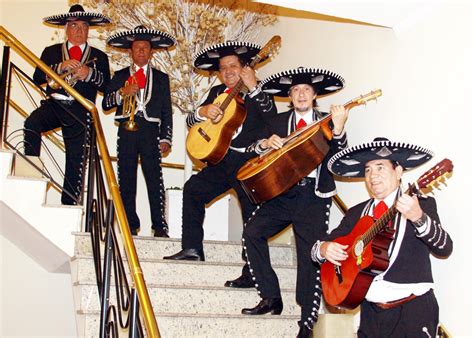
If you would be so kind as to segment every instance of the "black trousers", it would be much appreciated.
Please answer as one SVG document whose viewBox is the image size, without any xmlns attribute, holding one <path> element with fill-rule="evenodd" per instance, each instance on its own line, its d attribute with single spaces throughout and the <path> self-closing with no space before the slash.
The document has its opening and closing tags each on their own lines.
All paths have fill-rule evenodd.
<svg viewBox="0 0 474 338">
<path fill-rule="evenodd" d="M 127 131 L 121 123 L 118 130 L 117 149 L 119 187 L 129 224 L 131 229 L 138 229 L 140 226 L 140 221 L 136 211 L 137 176 L 138 162 L 139 156 L 141 161 L 141 165 L 146 183 L 151 215 L 152 229 L 166 229 L 168 228 L 165 218 L 165 198 L 161 164 L 161 154 L 159 143 L 160 128 L 158 123 L 146 121 L 143 117 L 136 116 L 135 120 L 138 126 L 138 131 Z"/>
<path fill-rule="evenodd" d="M 303 186 L 296 185 L 286 193 L 264 203 L 249 222 L 244 230 L 244 245 L 247 255 L 248 263 L 260 295 L 264 299 L 281 297 L 279 282 L 276 274 L 271 265 L 268 243 L 268 239 L 285 229 L 288 225 L 293 224 L 293 230 L 295 237 L 297 257 L 297 270 L 296 299 L 301 308 L 301 323 L 311 328 L 317 319 L 321 296 L 321 289 L 319 277 L 319 265 L 311 261 L 311 249 L 314 243 L 325 235 L 328 228 L 329 213 L 332 200 L 328 198 L 320 198 L 315 195 L 314 184 Z"/>
<path fill-rule="evenodd" d="M 361 317 L 360 326 L 358 332 L 358 337 L 363 338 L 390 337 L 397 338 L 402 337 L 407 338 L 430 337 L 435 337 L 439 320 L 439 308 L 433 290 L 429 292 L 395 308 L 389 309 L 382 309 L 375 304 L 364 300 L 361 306 Z"/>
<path fill-rule="evenodd" d="M 24 123 L 24 133 L 25 155 L 40 156 L 41 146 L 41 134 L 61 127 L 65 146 L 65 173 L 61 203 L 67 205 L 75 205 L 79 199 L 82 190 L 87 151 L 86 145 L 89 141 L 89 136 L 91 124 L 91 120 L 90 113 L 75 101 L 70 105 L 63 105 L 52 99 L 42 101 L 40 107 L 33 111 Z"/>
<path fill-rule="evenodd" d="M 198 173 L 194 175 L 185 183 L 183 193 L 182 237 L 182 245 L 183 249 L 202 249 L 204 235 L 203 224 L 205 213 L 205 205 L 217 197 L 230 189 L 234 189 L 237 193 L 244 222 L 248 219 L 256 207 L 250 201 L 236 178 L 236 175 L 241 166 L 250 158 L 250 154 L 243 154 L 230 150 L 222 161 L 215 165 L 208 166 Z M 245 265 L 243 271 L 243 275 L 250 276 L 247 265 Z"/>
</svg>

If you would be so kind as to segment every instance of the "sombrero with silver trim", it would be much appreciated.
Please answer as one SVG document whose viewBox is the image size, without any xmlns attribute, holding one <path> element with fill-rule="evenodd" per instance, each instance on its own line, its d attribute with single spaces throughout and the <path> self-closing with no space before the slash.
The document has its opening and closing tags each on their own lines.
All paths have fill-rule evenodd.
<svg viewBox="0 0 474 338">
<path fill-rule="evenodd" d="M 274 96 L 283 97 L 287 97 L 291 87 L 300 84 L 307 84 L 312 86 L 316 91 L 318 96 L 336 93 L 338 91 L 344 88 L 345 80 L 339 75 L 327 70 L 312 68 L 300 67 L 298 68 L 284 71 L 270 76 L 262 81 L 261 85 L 262 90 Z"/>
<path fill-rule="evenodd" d="M 372 142 L 359 145 L 345 149 L 337 153 L 328 160 L 328 169 L 336 175 L 347 177 L 365 177 L 365 164 L 369 161 L 380 159 L 391 160 L 402 166 L 404 170 L 410 170 L 425 163 L 434 156 L 433 152 L 425 148 L 407 143 L 393 142 L 385 138 L 375 138 Z"/>
<path fill-rule="evenodd" d="M 258 54 L 262 47 L 254 43 L 239 41 L 228 41 L 223 43 L 218 44 L 205 48 L 196 54 L 193 59 L 193 63 L 195 67 L 203 70 L 214 71 L 219 71 L 219 62 L 220 58 L 231 55 L 237 55 L 244 63 L 248 63 Z"/>
<path fill-rule="evenodd" d="M 167 48 L 175 44 L 176 40 L 173 36 L 165 32 L 153 29 L 149 29 L 141 25 L 136 27 L 132 30 L 125 31 L 117 33 L 111 36 L 107 40 L 107 44 L 114 47 L 124 49 L 129 49 L 134 41 L 149 41 L 153 49 L 163 48 Z"/>
<path fill-rule="evenodd" d="M 78 20 L 88 22 L 89 26 L 102 26 L 111 23 L 111 19 L 99 13 L 87 12 L 84 9 L 80 4 L 76 4 L 71 6 L 68 13 L 55 15 L 44 18 L 43 21 L 49 24 L 63 26 L 70 22 L 76 21 Z"/>
</svg>

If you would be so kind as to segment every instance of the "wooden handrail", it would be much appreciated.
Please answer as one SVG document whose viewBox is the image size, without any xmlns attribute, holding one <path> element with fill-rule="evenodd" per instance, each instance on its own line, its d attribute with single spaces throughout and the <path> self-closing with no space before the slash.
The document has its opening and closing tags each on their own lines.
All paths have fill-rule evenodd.
<svg viewBox="0 0 474 338">
<path fill-rule="evenodd" d="M 86 109 L 91 113 L 94 122 L 99 152 L 102 158 L 106 179 L 115 207 L 115 211 L 119 226 L 124 242 L 124 247 L 128 262 L 134 286 L 137 292 L 146 327 L 148 337 L 161 337 L 159 331 L 144 278 L 130 230 L 123 203 L 116 178 L 113 169 L 110 156 L 96 106 L 81 95 L 55 72 L 35 55 L 1 25 L 0 27 L 0 37 L 4 40 L 6 44 L 13 48 L 29 62 L 43 71 L 46 75 L 54 80 L 60 85 Z"/>
</svg>

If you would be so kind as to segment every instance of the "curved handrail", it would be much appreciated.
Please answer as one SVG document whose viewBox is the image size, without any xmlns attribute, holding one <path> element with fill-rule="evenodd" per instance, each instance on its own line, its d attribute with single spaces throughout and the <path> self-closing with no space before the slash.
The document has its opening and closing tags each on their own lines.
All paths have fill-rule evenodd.
<svg viewBox="0 0 474 338">
<path fill-rule="evenodd" d="M 97 107 L 81 95 L 48 66 L 43 62 L 0 24 L 0 36 L 7 44 L 13 48 L 28 61 L 43 71 L 49 77 L 58 83 L 87 110 L 91 113 L 94 123 L 96 133 L 98 148 L 101 155 L 107 182 L 115 208 L 116 215 L 119 227 L 123 237 L 125 252 L 129 263 L 132 279 L 138 294 L 140 305 L 142 310 L 148 336 L 153 337 L 160 337 L 159 331 L 144 278 L 130 230 L 123 203 L 119 190 L 118 184 L 114 173 L 103 130 L 99 117 Z"/>
</svg>

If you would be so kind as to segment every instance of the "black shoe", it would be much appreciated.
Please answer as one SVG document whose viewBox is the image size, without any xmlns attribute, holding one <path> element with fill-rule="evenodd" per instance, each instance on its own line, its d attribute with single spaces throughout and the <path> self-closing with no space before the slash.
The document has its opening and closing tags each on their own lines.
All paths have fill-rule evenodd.
<svg viewBox="0 0 474 338">
<path fill-rule="evenodd" d="M 163 257 L 163 259 L 168 260 L 181 260 L 200 261 L 205 261 L 204 254 L 203 250 L 201 248 L 200 250 L 196 249 L 182 249 L 181 251 L 173 255 Z"/>
<path fill-rule="evenodd" d="M 313 337 L 313 331 L 309 329 L 309 328 L 304 325 L 301 325 L 297 336 L 296 338 L 309 338 Z"/>
<path fill-rule="evenodd" d="M 281 298 L 273 298 L 271 299 L 262 299 L 258 305 L 256 307 L 252 308 L 246 308 L 242 309 L 241 313 L 243 314 L 250 315 L 258 315 L 265 314 L 270 312 L 273 315 L 280 315 L 283 309 L 283 305 L 282 300 Z"/>
<path fill-rule="evenodd" d="M 169 237 L 167 229 L 163 228 L 159 229 L 155 229 L 154 232 L 154 237 L 166 238 L 170 238 Z"/>
<path fill-rule="evenodd" d="M 240 288 L 250 288 L 254 287 L 254 283 L 251 278 L 243 275 L 242 275 L 237 278 L 233 280 L 226 281 L 224 285 L 225 287 Z"/>
<path fill-rule="evenodd" d="M 132 236 L 137 236 L 138 234 L 138 229 L 130 229 Z"/>
</svg>

